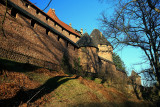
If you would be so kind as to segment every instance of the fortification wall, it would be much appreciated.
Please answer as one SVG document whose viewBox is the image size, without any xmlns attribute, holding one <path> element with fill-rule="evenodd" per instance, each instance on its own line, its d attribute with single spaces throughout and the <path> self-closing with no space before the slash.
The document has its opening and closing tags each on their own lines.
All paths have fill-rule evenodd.
<svg viewBox="0 0 160 107">
<path fill-rule="evenodd" d="M 31 6 L 26 5 L 26 3 L 24 3 L 20 0 L 10 0 L 12 1 L 16 4 L 18 4 L 19 8 L 16 8 L 12 5 L 8 4 L 7 11 L 7 13 L 5 12 L 6 8 L 5 4 L 0 4 L 0 19 L 1 23 L 0 38 L 0 56 L 4 58 L 10 59 L 22 62 L 36 64 L 37 66 L 38 62 L 41 66 L 49 66 L 49 64 L 51 64 L 50 69 L 51 67 L 51 70 L 54 65 L 60 65 L 61 62 L 64 54 L 69 54 L 67 55 L 69 58 L 71 63 L 73 63 L 73 59 L 77 58 L 78 47 L 77 46 L 74 42 L 68 39 L 67 40 L 67 35 L 65 35 L 61 32 L 60 32 L 59 28 L 55 26 L 53 20 L 48 19 L 46 20 L 47 16 L 45 16 L 43 12 L 39 12 L 37 15 L 38 8 L 37 10 Z M 6 15 L 5 20 L 3 20 L 5 13 L 6 13 Z M 21 11 L 16 9 L 20 8 L 19 7 L 21 7 Z M 3 25 L 2 26 L 2 21 L 4 21 Z M 48 63 L 48 65 L 44 64 Z M 25 11 L 22 10 L 24 9 Z"/>
<path fill-rule="evenodd" d="M 113 52 L 113 50 L 112 46 L 102 45 L 98 45 L 99 50 L 98 55 L 103 58 L 112 62 L 113 62 L 112 56 Z"/>
<path fill-rule="evenodd" d="M 26 0 L 8 0 L 7 10 L 7 14 L 6 12 L 6 8 L 5 3 L 3 1 L 0 1 L 0 19 L 1 23 L 0 30 L 0 57 L 24 63 L 28 63 L 52 69 L 57 69 L 57 65 L 58 67 L 62 62 L 62 61 L 64 55 L 68 57 L 71 64 L 74 64 L 74 59 L 80 58 L 82 66 L 86 67 L 87 71 L 89 67 L 90 72 L 105 71 L 103 72 L 109 73 L 113 75 L 117 75 L 118 78 L 121 78 L 124 74 L 120 72 L 117 71 L 115 65 L 110 61 L 101 61 L 101 65 L 98 61 L 98 57 L 96 48 L 88 47 L 86 47 L 87 51 L 85 54 L 82 49 L 78 49 L 78 46 L 73 42 L 77 41 L 79 37 L 61 26 L 61 25 L 56 22 L 46 14 L 43 12 L 38 8 Z M 6 14 L 5 20 L 3 20 L 5 14 Z M 2 23 L 3 21 L 4 21 L 3 26 Z M 101 69 L 98 68 L 101 66 Z"/>
<path fill-rule="evenodd" d="M 29 1 L 27 0 L 8 0 L 12 2 L 21 8 L 25 10 L 42 21 L 50 26 L 59 32 L 64 35 L 71 40 L 76 43 L 79 39 L 80 38 L 79 35 L 74 34 L 74 33 L 69 31 L 69 30 L 66 29 L 61 25 L 49 16 L 44 12 L 41 10 L 36 6 Z"/>
<path fill-rule="evenodd" d="M 128 78 L 127 75 L 124 71 L 116 70 L 116 73 L 115 74 L 119 81 L 124 84 L 128 84 L 127 83 Z"/>
<path fill-rule="evenodd" d="M 101 62 L 100 66 L 101 64 L 100 71 L 107 73 L 106 74 L 106 79 L 111 81 L 113 85 L 114 84 L 126 84 L 127 82 L 127 76 L 125 72 L 120 71 L 116 69 L 116 67 L 113 62 L 101 59 Z"/>
<path fill-rule="evenodd" d="M 80 48 L 79 49 L 79 53 L 80 63 L 83 67 L 84 70 L 88 72 L 97 73 L 99 69 L 98 62 L 98 58 L 97 49 L 94 47 L 82 47 Z"/>
</svg>

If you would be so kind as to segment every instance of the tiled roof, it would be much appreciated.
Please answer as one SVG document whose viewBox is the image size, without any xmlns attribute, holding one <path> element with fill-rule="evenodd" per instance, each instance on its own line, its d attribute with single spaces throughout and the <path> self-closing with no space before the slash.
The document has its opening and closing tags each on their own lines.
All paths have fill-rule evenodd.
<svg viewBox="0 0 160 107">
<path fill-rule="evenodd" d="M 108 45 L 112 46 L 109 41 L 105 38 L 103 34 L 101 34 L 101 33 L 98 29 L 94 29 L 91 34 L 92 35 L 90 35 L 93 40 L 98 44 L 104 45 Z"/>
<path fill-rule="evenodd" d="M 80 47 L 93 47 L 98 48 L 96 43 L 94 41 L 88 34 L 89 33 L 84 33 L 80 39 L 79 40 L 78 42 L 77 40 L 77 45 Z"/>
<path fill-rule="evenodd" d="M 48 17 L 49 16 L 60 25 L 66 29 L 70 32 L 74 33 L 75 34 L 80 37 L 80 34 L 78 33 L 68 25 L 63 22 L 60 20 L 59 19 L 56 15 L 54 11 L 50 8 L 48 12 L 47 13 Z"/>
<path fill-rule="evenodd" d="M 52 9 L 49 9 L 48 13 L 47 11 L 47 14 L 44 12 L 39 8 L 28 0 L 24 0 L 26 1 L 31 5 L 38 9 L 40 11 L 45 15 L 50 17 L 51 18 L 61 26 L 65 29 L 74 34 L 80 37 L 80 34 L 78 33 L 68 25 L 63 22 L 60 20 L 59 19 L 56 15 L 55 12 L 52 11 Z"/>
</svg>

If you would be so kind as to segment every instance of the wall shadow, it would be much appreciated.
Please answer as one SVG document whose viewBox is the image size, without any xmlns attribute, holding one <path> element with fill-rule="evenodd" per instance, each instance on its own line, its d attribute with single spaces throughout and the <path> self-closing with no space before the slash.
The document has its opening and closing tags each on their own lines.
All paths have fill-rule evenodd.
<svg viewBox="0 0 160 107">
<path fill-rule="evenodd" d="M 28 72 L 33 71 L 40 68 L 40 67 L 26 63 L 21 63 L 9 60 L 5 59 L 1 59 L 0 57 L 0 71 L 7 70 L 7 71 L 22 72 Z"/>
<path fill-rule="evenodd" d="M 50 93 L 60 86 L 62 84 L 72 79 L 75 79 L 73 78 L 67 78 L 67 76 L 58 76 L 51 78 L 47 80 L 44 84 L 37 88 L 28 90 L 20 89 L 14 97 L 8 99 L 0 100 L 0 106 L 3 107 L 13 107 L 13 106 L 15 107 L 20 105 L 21 104 L 26 103 L 29 99 L 31 103 L 32 102 L 33 102 L 39 99 L 45 95 Z M 38 94 L 34 97 L 33 96 L 36 94 L 37 92 Z M 33 98 L 33 100 L 32 98 L 31 100 L 32 96 Z"/>
</svg>

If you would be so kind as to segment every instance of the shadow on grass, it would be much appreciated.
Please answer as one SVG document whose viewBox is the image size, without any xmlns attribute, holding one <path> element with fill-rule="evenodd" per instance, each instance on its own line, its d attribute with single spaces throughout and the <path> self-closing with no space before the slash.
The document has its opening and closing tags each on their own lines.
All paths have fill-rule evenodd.
<svg viewBox="0 0 160 107">
<path fill-rule="evenodd" d="M 35 70 L 39 68 L 41 67 L 36 66 L 26 63 L 21 63 L 13 61 L 12 61 L 5 59 L 1 59 L 0 57 L 0 71 L 3 70 L 13 71 L 20 72 L 27 72 Z"/>
<path fill-rule="evenodd" d="M 56 76 L 58 77 L 54 77 L 49 79 L 41 86 L 35 89 L 28 90 L 26 91 L 22 89 L 12 98 L 3 100 L 0 100 L 0 106 L 3 107 L 7 107 L 18 106 L 22 103 L 25 103 L 30 100 L 30 102 L 33 102 L 39 99 L 45 95 L 52 92 L 53 91 L 57 88 L 62 84 L 68 81 L 68 80 L 75 79 L 73 78 L 67 78 L 67 76 Z"/>
</svg>

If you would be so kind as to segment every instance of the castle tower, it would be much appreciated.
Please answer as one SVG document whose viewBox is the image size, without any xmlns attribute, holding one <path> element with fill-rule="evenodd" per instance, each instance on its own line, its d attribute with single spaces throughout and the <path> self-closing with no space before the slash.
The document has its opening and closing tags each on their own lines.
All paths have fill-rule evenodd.
<svg viewBox="0 0 160 107">
<path fill-rule="evenodd" d="M 92 35 L 90 35 L 92 39 L 96 42 L 97 45 L 98 43 L 98 48 L 99 50 L 98 55 L 101 59 L 102 58 L 106 60 L 108 60 L 112 62 L 113 62 L 112 56 L 113 52 L 113 47 L 110 43 L 98 29 L 94 29 L 91 34 Z"/>
<path fill-rule="evenodd" d="M 89 33 L 84 33 L 77 43 L 78 46 L 80 47 L 79 50 L 80 64 L 82 65 L 83 69 L 84 70 L 88 72 L 97 73 L 98 71 L 98 55 L 97 53 L 98 47 L 94 41 L 88 34 Z"/>
</svg>

